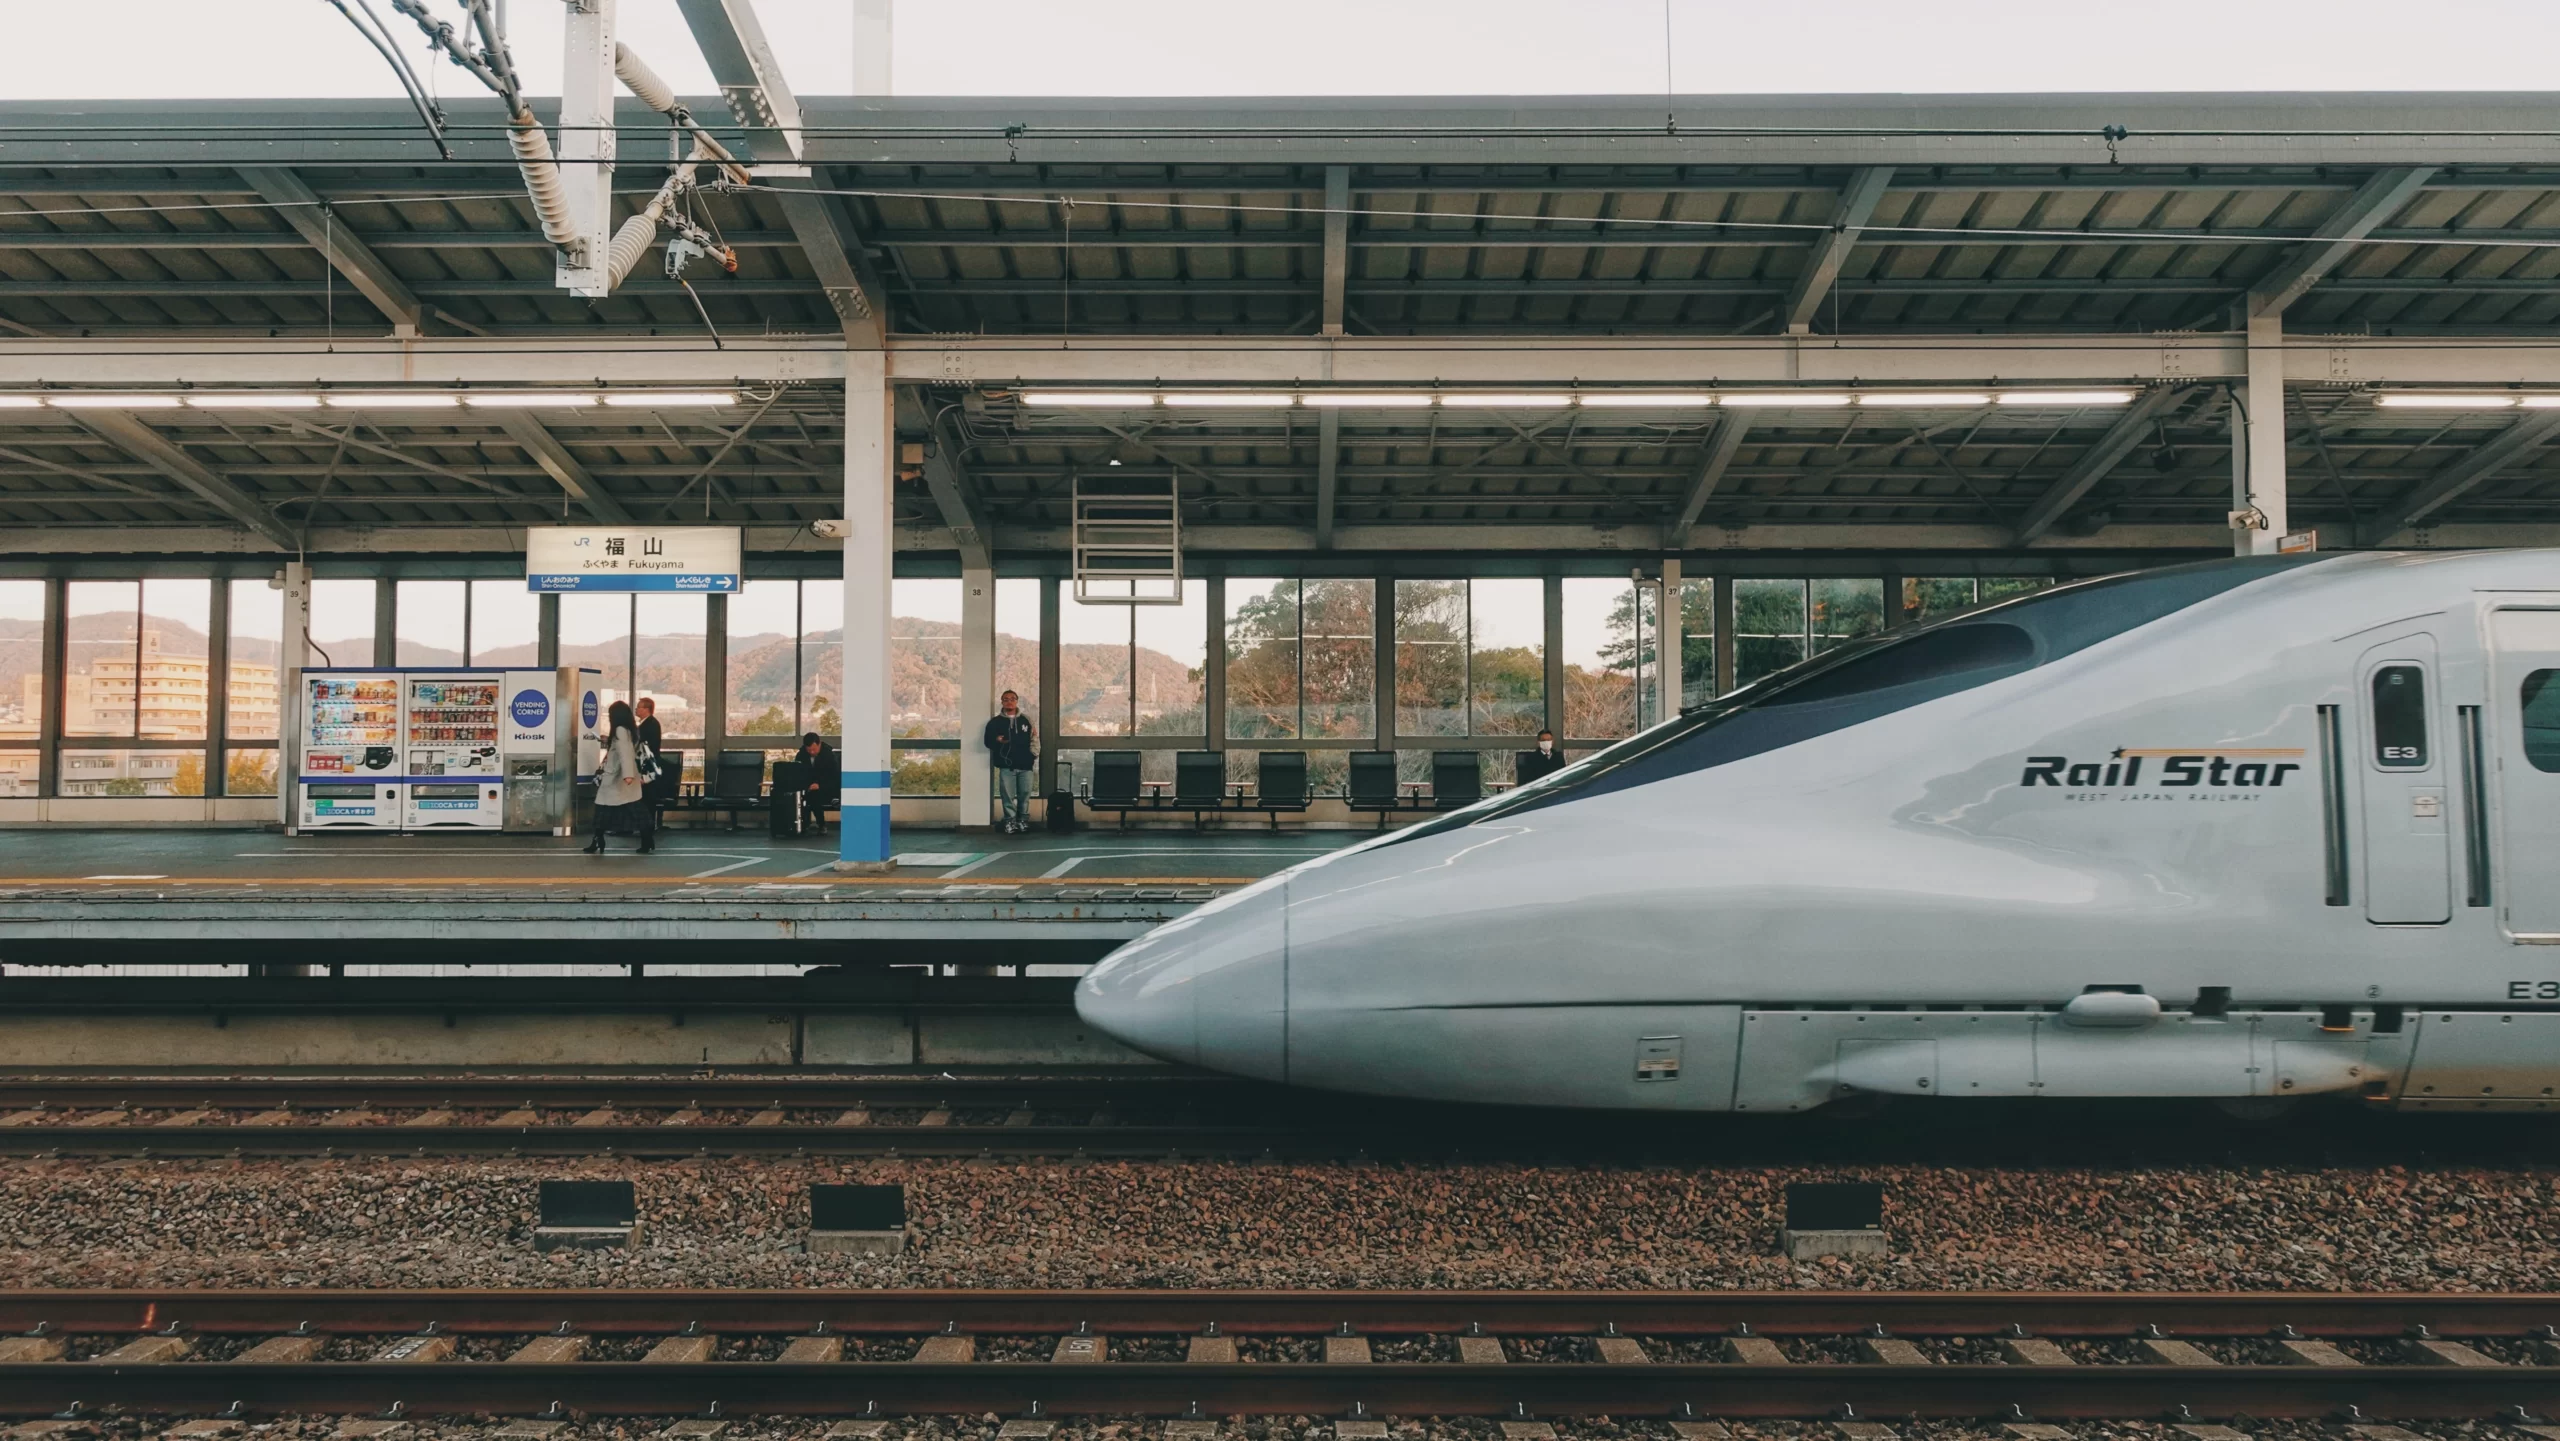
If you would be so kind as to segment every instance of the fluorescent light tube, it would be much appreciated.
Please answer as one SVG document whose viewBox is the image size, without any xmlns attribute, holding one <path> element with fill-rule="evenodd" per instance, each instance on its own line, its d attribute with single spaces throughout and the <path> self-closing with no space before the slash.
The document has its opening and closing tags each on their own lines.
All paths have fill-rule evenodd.
<svg viewBox="0 0 2560 1441">
<path fill-rule="evenodd" d="M 1445 407 L 1496 408 L 1559 408 L 1571 406 L 1575 398 L 1568 393 L 1443 392 L 1439 402 Z"/>
<path fill-rule="evenodd" d="M 1023 403 L 1039 408 L 1100 408 L 1152 406 L 1156 401 L 1155 394 L 1142 392 L 1025 392 L 1022 397 Z M 632 403 L 608 397 L 608 403 Z"/>
<path fill-rule="evenodd" d="M 41 396 L 30 394 L 0 394 L 0 408 L 39 408 L 44 402 Z"/>
<path fill-rule="evenodd" d="M 2519 399 L 2522 408 L 2539 409 L 2560 408 L 2560 394 L 2526 394 Z"/>
<path fill-rule="evenodd" d="M 1851 404 L 1851 397 L 1846 394 L 1798 392 L 1730 392 L 1720 395 L 1720 403 L 1727 407 L 1766 408 L 1797 407 L 1841 407 Z"/>
<path fill-rule="evenodd" d="M 1167 392 L 1161 399 L 1169 407 L 1278 408 L 1292 406 L 1295 397 L 1285 393 Z"/>
<path fill-rule="evenodd" d="M 1429 392 L 1413 391 L 1381 392 L 1344 392 L 1321 391 L 1304 393 L 1301 404 L 1312 407 L 1416 408 L 1432 406 L 1434 398 Z"/>
<path fill-rule="evenodd" d="M 476 408 L 574 408 L 594 406 L 597 402 L 593 394 L 554 392 L 474 392 L 463 396 L 465 405 Z"/>
<path fill-rule="evenodd" d="M 2130 404 L 2136 395 L 2132 390 L 2114 389 L 2110 390 L 2065 391 L 2025 391 L 2003 392 L 1997 398 L 1999 404 L 2006 406 L 2057 407 Z"/>
<path fill-rule="evenodd" d="M 452 393 L 420 391 L 403 392 L 366 392 L 362 393 L 330 392 L 324 397 L 327 404 L 334 408 L 417 409 L 452 408 L 459 402 Z"/>
<path fill-rule="evenodd" d="M 2487 394 L 2413 391 L 2389 393 L 2378 396 L 2378 405 L 2390 408 L 2455 409 L 2492 409 L 2513 408 L 2517 406 L 2518 397 L 2512 394 Z"/>
<path fill-rule="evenodd" d="M 655 407 L 659 408 L 728 406 L 736 403 L 735 394 L 728 392 L 626 392 L 605 394 L 602 402 L 608 406 Z"/>
<path fill-rule="evenodd" d="M 1698 392 L 1585 391 L 1579 394 L 1579 403 L 1586 408 L 1694 408 L 1711 406 L 1716 402 L 1712 394 Z"/>
<path fill-rule="evenodd" d="M 1991 396 L 1982 393 L 1919 391 L 1915 392 L 1864 392 L 1857 396 L 1857 403 L 1864 407 L 1964 407 L 1990 404 Z"/>
<path fill-rule="evenodd" d="M 193 408 L 216 409 L 306 409 L 319 407 L 320 401 L 316 395 L 267 393 L 242 391 L 192 393 L 186 397 L 186 404 Z"/>
<path fill-rule="evenodd" d="M 46 397 L 53 406 L 61 408 L 144 409 L 166 409 L 179 407 L 181 398 L 173 394 L 113 394 L 74 392 L 55 392 Z"/>
</svg>

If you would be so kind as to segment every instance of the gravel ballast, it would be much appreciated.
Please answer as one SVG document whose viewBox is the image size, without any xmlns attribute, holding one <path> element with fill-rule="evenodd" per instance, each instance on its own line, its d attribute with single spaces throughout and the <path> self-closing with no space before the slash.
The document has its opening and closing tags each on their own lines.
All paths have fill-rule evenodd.
<svg viewBox="0 0 2560 1441">
<path fill-rule="evenodd" d="M 1969 1169 L 1942 1167 L 1639 1168 L 1440 1165 L 765 1159 L 624 1160 L 337 1158 L 307 1160 L 29 1159 L 0 1162 L 0 1286 L 614 1287 L 695 1286 L 1478 1288 L 1535 1287 L 1661 1288 L 2542 1290 L 2560 1288 L 2560 1207 L 2554 1172 L 2532 1167 Z M 1891 1255 L 1793 1264 L 1774 1253 L 1786 1182 L 1862 1178 L 1886 1185 Z M 645 1239 L 631 1250 L 534 1252 L 529 1242 L 538 1180 L 625 1177 L 637 1183 Z M 802 1253 L 808 1185 L 846 1181 L 906 1185 L 911 1245 L 893 1259 Z"/>
</svg>

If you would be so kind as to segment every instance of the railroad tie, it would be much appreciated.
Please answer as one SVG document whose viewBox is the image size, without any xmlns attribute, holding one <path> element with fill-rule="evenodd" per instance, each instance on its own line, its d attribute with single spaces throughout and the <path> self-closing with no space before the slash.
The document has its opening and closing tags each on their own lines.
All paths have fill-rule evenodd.
<svg viewBox="0 0 2560 1441">
<path fill-rule="evenodd" d="M 1637 1338 L 1621 1335 L 1596 1337 L 1596 1347 L 1601 1363 L 1617 1365 L 1650 1364 L 1652 1358 Z"/>
<path fill-rule="evenodd" d="M 1333 1433 L 1338 1441 L 1382 1441 L 1388 1434 L 1385 1422 L 1371 1419 L 1343 1419 L 1333 1423 Z"/>
<path fill-rule="evenodd" d="M 454 1348 L 453 1338 L 439 1334 L 422 1334 L 402 1338 L 379 1352 L 371 1360 L 377 1363 L 396 1364 L 432 1364 L 442 1362 L 450 1356 Z"/>
<path fill-rule="evenodd" d="M 2361 1441 L 2425 1441 L 2417 1434 L 2397 1426 L 2377 1424 L 2356 1424 L 2348 1426 L 2347 1430 Z"/>
<path fill-rule="evenodd" d="M 2302 1365 L 2324 1367 L 2351 1367 L 2360 1364 L 2329 1342 L 2303 1339 L 2285 1339 L 2276 1342 L 2277 1360 L 2280 1364 Z"/>
<path fill-rule="evenodd" d="M 2228 1426 L 2213 1424 L 2178 1424 L 2174 1429 L 2196 1441 L 2253 1441 L 2249 1434 Z"/>
<path fill-rule="evenodd" d="M 1834 1432 L 1845 1441 L 1899 1441 L 1898 1436 L 1888 1424 L 1869 1421 L 1838 1421 L 1831 1424 Z"/>
<path fill-rule="evenodd" d="M 30 1364 L 61 1361 L 67 1349 L 67 1337 L 49 1333 L 41 1335 L 25 1335 L 0 1338 L 0 1364 Z"/>
<path fill-rule="evenodd" d="M 234 1435 L 246 1429 L 244 1421 L 228 1418 L 200 1418 L 179 1422 L 164 1433 L 165 1441 L 207 1441 L 212 1438 Z"/>
<path fill-rule="evenodd" d="M 566 1425 L 561 1421 L 526 1418 L 513 1421 L 494 1433 L 494 1441 L 546 1441 Z"/>
<path fill-rule="evenodd" d="M 2492 1367 L 2503 1364 L 2463 1343 L 2431 1338 L 2411 1339 L 2406 1343 L 2410 1360 L 2413 1364 L 2464 1367 Z"/>
<path fill-rule="evenodd" d="M 331 1112 L 319 1123 L 325 1127 L 356 1127 L 370 1124 L 378 1119 L 378 1113 L 361 1107 Z"/>
<path fill-rule="evenodd" d="M 102 1127 L 124 1125 L 129 1119 L 129 1113 L 121 1109 L 106 1109 L 75 1118 L 72 1124 L 84 1127 Z"/>
<path fill-rule="evenodd" d="M 509 1110 L 495 1117 L 488 1123 L 493 1126 L 508 1127 L 527 1127 L 540 1125 L 540 1118 L 538 1112 L 530 1107 Z"/>
<path fill-rule="evenodd" d="M 2051 1339 L 2037 1337 L 2002 1337 L 1999 1342 L 2004 1357 L 2011 1364 L 2030 1366 L 2069 1366 L 2075 1364 L 2073 1358 Z"/>
<path fill-rule="evenodd" d="M 2003 1434 L 2017 1441 L 2070 1441 L 2070 1433 L 2062 1427 L 2044 1423 L 2006 1423 L 2001 1427 Z"/>
<path fill-rule="evenodd" d="M 1238 1364 L 1238 1354 L 1235 1340 L 1227 1335 L 1203 1335 L 1189 1337 L 1187 1345 L 1186 1362 L 1205 1364 Z"/>
<path fill-rule="evenodd" d="M 813 1335 L 796 1338 L 788 1343 L 776 1359 L 783 1364 L 825 1364 L 842 1360 L 843 1342 L 841 1338 L 833 1335 L 817 1336 Z M 838 1434 L 832 1431 L 828 1435 Z"/>
<path fill-rule="evenodd" d="M 1059 1338 L 1051 1358 L 1054 1364 L 1094 1364 L 1108 1361 L 1107 1339 L 1101 1336 L 1090 1334 L 1072 1334 Z"/>
<path fill-rule="evenodd" d="M 1209 1441 L 1217 1435 L 1218 1423 L 1213 1421 L 1188 1419 L 1175 1419 L 1165 1423 L 1163 1430 L 1165 1441 Z"/>
<path fill-rule="evenodd" d="M 657 1434 L 679 1441 L 717 1441 L 728 1429 L 728 1421 L 712 1418 L 688 1418 L 674 1423 Z"/>
<path fill-rule="evenodd" d="M 1551 1424 L 1546 1422 L 1517 1420 L 1504 1420 L 1499 1424 L 1505 1441 L 1556 1441 L 1556 1434 Z"/>
<path fill-rule="evenodd" d="M 1332 1334 L 1323 1338 L 1323 1361 L 1327 1364 L 1360 1364 L 1373 1362 L 1371 1345 L 1368 1337 L 1356 1335 Z"/>
<path fill-rule="evenodd" d="M 2144 1360 L 2158 1364 L 2191 1367 L 2217 1366 L 2221 1363 L 2213 1356 L 2192 1343 L 2168 1338 L 2144 1338 L 2137 1341 L 2136 1347 Z"/>
<path fill-rule="evenodd" d="M 1499 1337 L 1476 1335 L 1461 1335 L 1457 1340 L 1459 1359 L 1462 1364 L 1485 1365 L 1505 1364 L 1508 1360 Z"/>
<path fill-rule="evenodd" d="M 1860 1339 L 1859 1350 L 1863 1359 L 1876 1364 L 1900 1366 L 1928 1365 L 1929 1357 L 1913 1342 L 1904 1338 L 1868 1336 Z"/>
<path fill-rule="evenodd" d="M 1710 1421 L 1684 1421 L 1670 1423 L 1680 1441 L 1731 1441 L 1731 1433 L 1723 1423 Z"/>
<path fill-rule="evenodd" d="M 453 1126 L 456 1122 L 456 1112 L 450 1109 L 439 1108 L 426 1111 L 401 1123 L 403 1126 L 428 1128 Z"/>
<path fill-rule="evenodd" d="M 863 1127 L 873 1124 L 873 1117 L 867 1106 L 860 1106 L 841 1112 L 831 1124 L 842 1127 Z"/>
<path fill-rule="evenodd" d="M 1759 1336 L 1732 1336 L 1724 1339 L 1722 1347 L 1726 1361 L 1740 1364 L 1769 1366 L 1790 1364 L 1789 1359 L 1775 1340 Z"/>
<path fill-rule="evenodd" d="M 1008 1419 L 1001 1426 L 998 1434 L 1001 1441 L 1045 1441 L 1054 1433 L 1057 1423 L 1049 1418 L 1025 1418 Z"/>
<path fill-rule="evenodd" d="M 328 1441 L 375 1441 L 407 1429 L 409 1423 L 404 1420 L 381 1418 L 351 1418 L 343 1421 L 329 1433 Z"/>
<path fill-rule="evenodd" d="M 567 1364 L 582 1360 L 590 1338 L 582 1334 L 538 1336 L 504 1358 L 506 1364 Z"/>
<path fill-rule="evenodd" d="M 963 1364 L 975 1361 L 975 1337 L 964 1334 L 945 1333 L 926 1338 L 913 1359 L 918 1363 L 939 1364 Z"/>
<path fill-rule="evenodd" d="M 668 1337 L 656 1343 L 642 1359 L 645 1364 L 701 1364 L 715 1359 L 719 1341 L 715 1334 L 691 1334 Z"/>
<path fill-rule="evenodd" d="M 0 1128 L 33 1125 L 38 1124 L 47 1118 L 48 1112 L 40 1107 L 33 1109 L 17 1111 L 0 1117 Z"/>
<path fill-rule="evenodd" d="M 572 1125 L 583 1128 L 609 1127 L 623 1124 L 623 1117 L 609 1102 L 580 1116 Z"/>
<path fill-rule="evenodd" d="M 268 1338 L 232 1360 L 234 1364 L 288 1364 L 306 1362 L 314 1359 L 325 1346 L 325 1338 L 314 1335 L 285 1335 Z"/>
<path fill-rule="evenodd" d="M 213 1118 L 216 1113 L 210 1109 L 194 1109 L 171 1114 L 156 1123 L 159 1127 L 170 1128 L 183 1128 L 197 1126 Z"/>
<path fill-rule="evenodd" d="M 745 1124 L 751 1127 L 768 1128 L 779 1127 L 786 1124 L 786 1112 L 779 1108 L 767 1108 L 755 1112 Z"/>
<path fill-rule="evenodd" d="M 695 1124 L 701 1120 L 703 1113 L 699 1108 L 690 1105 L 668 1114 L 659 1124 L 665 1126 L 680 1127 Z"/>
<path fill-rule="evenodd" d="M 884 1434 L 889 1424 L 886 1419 L 846 1419 L 835 1423 L 823 1434 L 825 1441 L 875 1441 Z"/>
<path fill-rule="evenodd" d="M 180 1335 L 156 1334 L 137 1339 L 95 1358 L 94 1363 L 112 1365 L 153 1365 L 174 1362 L 192 1353 L 194 1349 L 192 1342 Z"/>
</svg>

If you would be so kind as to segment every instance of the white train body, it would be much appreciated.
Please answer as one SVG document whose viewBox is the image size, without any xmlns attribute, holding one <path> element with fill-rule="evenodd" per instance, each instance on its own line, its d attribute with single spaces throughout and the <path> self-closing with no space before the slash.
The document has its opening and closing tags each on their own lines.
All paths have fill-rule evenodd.
<svg viewBox="0 0 2560 1441">
<path fill-rule="evenodd" d="M 1853 1095 L 2283 1098 L 2342 1093 L 2399 1107 L 2540 1108 L 2560 1104 L 2560 552 L 2355 555 L 2186 566 L 2047 591 L 1820 659 L 1469 810 L 1301 865 L 1166 925 L 1109 957 L 1078 990 L 1085 1019 L 1143 1051 L 1240 1075 L 1359 1093 L 1539 1105 L 1788 1112 Z"/>
</svg>

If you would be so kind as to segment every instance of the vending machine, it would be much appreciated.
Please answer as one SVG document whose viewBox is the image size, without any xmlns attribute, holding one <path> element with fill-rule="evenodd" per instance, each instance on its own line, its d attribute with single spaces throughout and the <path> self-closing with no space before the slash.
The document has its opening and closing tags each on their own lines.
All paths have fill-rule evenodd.
<svg viewBox="0 0 2560 1441">
<path fill-rule="evenodd" d="M 301 670 L 296 775 L 296 815 L 299 828 L 397 830 L 403 822 L 401 679 L 395 672 L 330 669 Z"/>
<path fill-rule="evenodd" d="M 404 673 L 406 798 L 402 821 L 407 829 L 500 829 L 504 820 L 501 748 L 503 672 L 494 669 Z"/>
<path fill-rule="evenodd" d="M 600 673 L 592 668 L 564 667 L 552 670 L 510 670 L 503 675 L 504 710 L 502 751 L 505 768 L 505 830 L 568 835 L 575 823 L 580 760 L 583 734 L 575 719 L 583 696 L 591 697 Z"/>
</svg>

